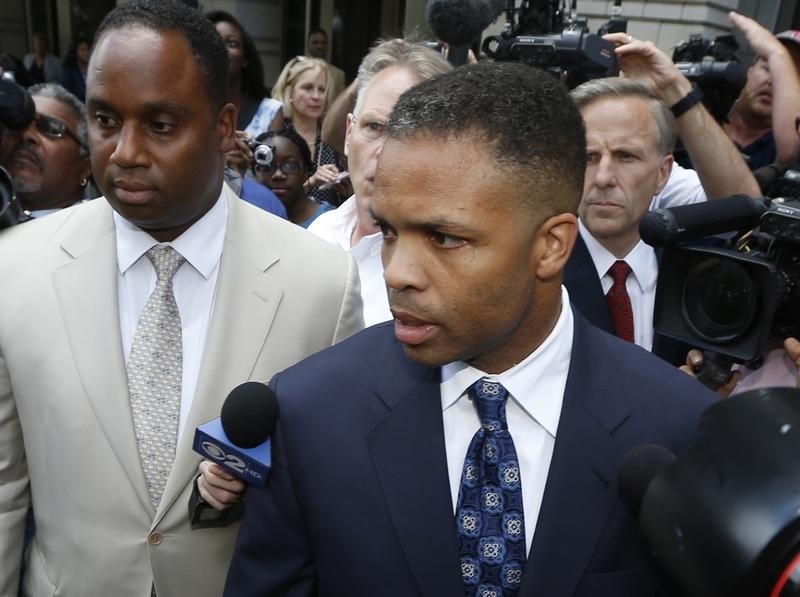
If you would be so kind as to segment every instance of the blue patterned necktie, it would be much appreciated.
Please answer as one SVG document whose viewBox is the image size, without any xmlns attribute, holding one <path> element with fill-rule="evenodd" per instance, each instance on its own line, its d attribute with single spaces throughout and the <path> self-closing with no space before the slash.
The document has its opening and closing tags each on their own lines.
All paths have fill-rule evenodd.
<svg viewBox="0 0 800 597">
<path fill-rule="evenodd" d="M 506 413 L 507 390 L 500 384 L 481 378 L 467 390 L 478 411 L 481 426 L 471 441 L 464 464 L 456 512 L 457 527 L 460 545 L 461 565 L 465 594 L 470 597 L 506 597 L 518 595 L 526 559 L 526 549 L 520 471 L 515 448 L 507 426 Z"/>
</svg>

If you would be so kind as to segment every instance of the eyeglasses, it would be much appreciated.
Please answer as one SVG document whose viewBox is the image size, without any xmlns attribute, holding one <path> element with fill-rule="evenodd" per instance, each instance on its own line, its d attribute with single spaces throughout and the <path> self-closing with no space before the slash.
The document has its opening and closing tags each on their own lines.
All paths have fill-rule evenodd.
<svg viewBox="0 0 800 597">
<path fill-rule="evenodd" d="M 64 122 L 53 117 L 37 114 L 34 120 L 36 128 L 39 132 L 51 138 L 64 138 L 65 135 L 71 138 L 83 149 L 88 149 L 84 143 L 78 138 L 76 134 L 72 132 Z"/>
<path fill-rule="evenodd" d="M 269 174 L 270 175 L 274 173 L 276 169 L 280 169 L 285 174 L 293 174 L 301 171 L 305 168 L 302 164 L 292 161 L 287 161 L 278 165 L 273 162 L 267 166 L 257 165 L 255 167 L 256 172 Z"/>
</svg>

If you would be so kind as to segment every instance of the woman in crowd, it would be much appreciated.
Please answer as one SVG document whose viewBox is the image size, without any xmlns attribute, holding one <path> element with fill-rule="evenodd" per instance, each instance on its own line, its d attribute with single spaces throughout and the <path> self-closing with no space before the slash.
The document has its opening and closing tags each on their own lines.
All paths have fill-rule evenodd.
<svg viewBox="0 0 800 597">
<path fill-rule="evenodd" d="M 70 45 L 65 55 L 60 76 L 60 84 L 83 102 L 85 101 L 86 85 L 86 77 L 91 51 L 91 45 L 88 40 L 81 38 L 76 38 Z"/>
<path fill-rule="evenodd" d="M 214 24 L 224 43 L 228 53 L 230 77 L 230 101 L 236 105 L 239 111 L 238 115 L 237 128 L 254 137 L 265 131 L 280 129 L 283 124 L 283 118 L 280 102 L 269 97 L 264 84 L 264 73 L 262 63 L 252 39 L 237 20 L 227 12 L 216 10 L 206 13 L 206 17 Z"/>
<path fill-rule="evenodd" d="M 61 74 L 61 61 L 55 56 L 49 53 L 49 45 L 47 37 L 42 33 L 38 32 L 33 34 L 33 52 L 25 56 L 23 60 L 25 67 L 35 83 L 58 82 Z"/>
<path fill-rule="evenodd" d="M 319 188 L 325 185 L 332 183 L 344 168 L 339 154 L 321 140 L 321 122 L 330 101 L 329 72 L 324 60 L 299 56 L 288 62 L 282 71 L 272 91 L 272 97 L 282 102 L 284 118 L 297 132 L 311 150 L 315 171 L 306 183 L 305 191 L 319 202 L 323 201 L 338 206 L 349 194 L 341 185 L 331 188 Z M 337 191 L 344 191 L 341 196 Z"/>
<path fill-rule="evenodd" d="M 315 168 L 308 145 L 292 126 L 286 126 L 279 131 L 269 131 L 258 136 L 256 140 L 273 148 L 272 160 L 269 166 L 254 166 L 255 177 L 276 194 L 286 209 L 290 221 L 305 228 L 321 214 L 333 208 L 329 203 L 316 201 L 306 193 L 304 184 L 313 176 Z"/>
</svg>

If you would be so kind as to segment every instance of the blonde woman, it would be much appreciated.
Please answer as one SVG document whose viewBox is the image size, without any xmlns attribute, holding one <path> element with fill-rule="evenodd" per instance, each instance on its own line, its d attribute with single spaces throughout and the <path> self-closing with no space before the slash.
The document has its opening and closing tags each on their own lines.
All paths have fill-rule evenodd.
<svg viewBox="0 0 800 597">
<path fill-rule="evenodd" d="M 321 122 L 332 98 L 329 82 L 329 70 L 326 62 L 320 59 L 298 56 L 288 62 L 282 71 L 272 91 L 272 97 L 282 102 L 284 119 L 308 144 L 316 170 L 306 182 L 303 189 L 316 200 L 328 202 L 335 206 L 340 205 L 342 197 L 347 197 L 351 192 L 347 183 L 341 183 L 323 189 L 319 187 L 332 183 L 340 175 L 343 165 L 339 154 L 321 140 Z"/>
</svg>

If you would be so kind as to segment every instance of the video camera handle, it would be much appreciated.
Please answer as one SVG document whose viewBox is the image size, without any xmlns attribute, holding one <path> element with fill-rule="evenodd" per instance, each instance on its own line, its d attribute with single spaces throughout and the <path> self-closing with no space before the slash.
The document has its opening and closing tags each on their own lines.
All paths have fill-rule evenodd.
<svg viewBox="0 0 800 597">
<path fill-rule="evenodd" d="M 615 0 L 612 10 L 612 15 L 598 30 L 598 35 L 604 35 L 612 33 L 627 33 L 627 29 L 628 21 L 622 15 L 622 0 Z"/>
<path fill-rule="evenodd" d="M 698 381 L 715 392 L 720 388 L 729 383 L 733 374 L 732 367 L 736 362 L 727 355 L 723 355 L 713 351 L 703 351 L 703 362 L 699 365 L 693 367 L 693 371 Z"/>
</svg>

